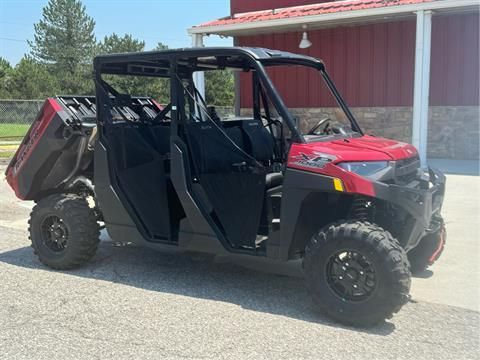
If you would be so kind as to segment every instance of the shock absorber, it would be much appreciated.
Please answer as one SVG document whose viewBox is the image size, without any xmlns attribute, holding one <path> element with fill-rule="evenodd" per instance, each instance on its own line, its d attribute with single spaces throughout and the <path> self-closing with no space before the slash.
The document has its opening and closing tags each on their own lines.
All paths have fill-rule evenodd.
<svg viewBox="0 0 480 360">
<path fill-rule="evenodd" d="M 373 213 L 372 214 L 373 206 L 373 202 L 366 197 L 358 196 L 353 199 L 350 211 L 350 218 L 361 221 L 371 221 Z"/>
</svg>

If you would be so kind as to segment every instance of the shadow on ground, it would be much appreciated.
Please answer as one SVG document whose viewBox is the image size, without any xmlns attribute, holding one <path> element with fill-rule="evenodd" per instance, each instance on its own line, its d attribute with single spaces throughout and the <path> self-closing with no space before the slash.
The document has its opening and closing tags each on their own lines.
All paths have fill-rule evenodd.
<svg viewBox="0 0 480 360">
<path fill-rule="evenodd" d="M 432 270 L 426 269 L 426 270 L 411 276 L 418 278 L 427 279 L 431 278 L 434 274 Z"/>
<path fill-rule="evenodd" d="M 279 269 L 277 265 L 265 262 L 252 265 L 248 268 L 238 265 L 238 259 L 226 259 L 220 260 L 212 256 L 180 253 L 163 253 L 131 246 L 117 246 L 109 241 L 102 241 L 98 253 L 90 263 L 82 268 L 64 273 L 69 275 L 117 283 L 147 290 L 231 303 L 250 310 L 283 316 L 328 326 L 337 327 L 384 336 L 394 332 L 395 326 L 391 322 L 384 322 L 373 328 L 361 329 L 346 327 L 333 322 L 322 315 L 316 310 L 304 286 L 303 279 L 297 275 L 282 275 L 278 272 L 288 273 L 297 271 L 289 269 Z M 29 246 L 5 252 L 0 254 L 0 262 L 21 267 L 52 271 L 40 263 Z"/>
</svg>

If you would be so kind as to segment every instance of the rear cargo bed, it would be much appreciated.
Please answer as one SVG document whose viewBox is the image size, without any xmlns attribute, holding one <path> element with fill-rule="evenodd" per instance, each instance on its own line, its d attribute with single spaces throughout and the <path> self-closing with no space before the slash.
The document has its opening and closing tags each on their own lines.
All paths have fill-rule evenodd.
<svg viewBox="0 0 480 360">
<path fill-rule="evenodd" d="M 91 178 L 93 172 L 92 168 L 93 156 L 91 147 L 96 131 L 96 114 L 95 97 L 83 96 L 58 96 L 46 100 L 6 170 L 6 180 L 20 199 L 34 200 L 46 194 L 62 190 L 74 176 L 80 174 Z M 131 106 L 117 107 L 112 110 L 112 121 L 138 121 L 142 115 L 152 119 L 162 108 L 150 98 L 132 98 Z"/>
</svg>

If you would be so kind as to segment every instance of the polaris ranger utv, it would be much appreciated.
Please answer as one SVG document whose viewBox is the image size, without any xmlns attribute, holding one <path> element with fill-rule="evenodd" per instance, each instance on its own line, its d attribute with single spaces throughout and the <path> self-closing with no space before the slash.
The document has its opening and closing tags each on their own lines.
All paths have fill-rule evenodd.
<svg viewBox="0 0 480 360">
<path fill-rule="evenodd" d="M 32 245 L 41 262 L 54 269 L 70 269 L 83 264 L 95 255 L 99 241 L 99 229 L 104 226 L 112 239 L 160 249 L 169 248 L 218 254 L 233 253 L 285 261 L 302 258 L 306 282 L 315 303 L 323 312 L 343 323 L 366 326 L 388 319 L 409 300 L 410 268 L 424 269 L 438 258 L 445 243 L 445 231 L 440 212 L 444 195 L 445 177 L 436 170 L 421 171 L 417 150 L 411 145 L 364 134 L 330 78 L 322 61 L 309 57 L 275 50 L 233 47 L 229 48 L 205 48 L 99 56 L 94 61 L 95 97 L 63 96 L 48 99 L 6 171 L 7 180 L 19 198 L 36 202 L 29 222 Z M 328 117 L 317 119 L 314 126 L 304 132 L 305 120 L 294 118 L 274 85 L 272 73 L 294 67 L 307 67 L 338 103 L 338 109 Z M 193 81 L 194 73 L 226 69 L 241 72 L 251 86 L 251 113 L 242 118 L 223 119 L 206 103 Z M 134 97 L 113 87 L 106 81 L 114 76 L 166 77 L 170 85 L 170 103 L 163 107 L 150 98 Z"/>
</svg>

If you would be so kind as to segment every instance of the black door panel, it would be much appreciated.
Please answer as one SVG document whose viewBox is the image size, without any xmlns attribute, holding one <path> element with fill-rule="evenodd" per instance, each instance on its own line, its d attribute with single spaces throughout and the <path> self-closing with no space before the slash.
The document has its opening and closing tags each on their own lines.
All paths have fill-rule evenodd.
<svg viewBox="0 0 480 360">
<path fill-rule="evenodd" d="M 169 203 L 167 189 L 167 177 L 165 171 L 165 158 L 155 147 L 156 134 L 145 126 L 123 124 L 114 126 L 109 129 L 108 141 L 113 151 L 111 155 L 115 175 L 122 195 L 128 202 L 132 210 L 137 227 L 141 226 L 151 240 L 169 240 L 171 231 L 169 211 Z M 165 126 L 164 131 L 170 130 Z"/>
<path fill-rule="evenodd" d="M 194 123 L 186 126 L 186 133 L 195 177 L 203 189 L 212 207 L 211 216 L 230 244 L 234 247 L 254 247 L 259 225 L 263 203 L 265 187 L 265 169 L 242 150 L 245 145 L 244 134 L 240 127 L 224 129 L 209 123 Z"/>
</svg>

